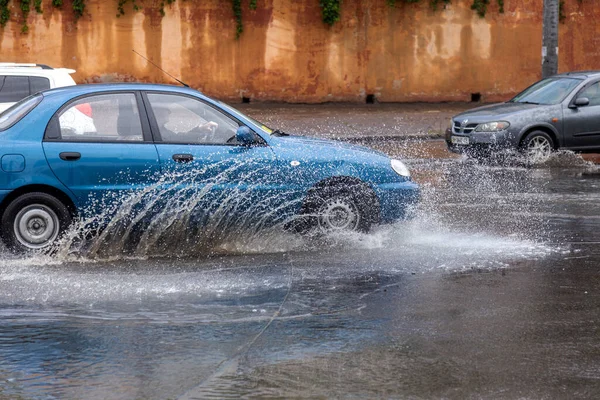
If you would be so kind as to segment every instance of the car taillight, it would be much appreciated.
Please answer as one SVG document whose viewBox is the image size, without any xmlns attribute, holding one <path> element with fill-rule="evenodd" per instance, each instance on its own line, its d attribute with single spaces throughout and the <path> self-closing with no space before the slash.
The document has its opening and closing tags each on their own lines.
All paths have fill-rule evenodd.
<svg viewBox="0 0 600 400">
<path fill-rule="evenodd" d="M 75 108 L 84 114 L 89 117 L 92 117 L 92 109 L 90 104 L 88 103 L 84 103 L 82 104 L 76 105 Z"/>
</svg>

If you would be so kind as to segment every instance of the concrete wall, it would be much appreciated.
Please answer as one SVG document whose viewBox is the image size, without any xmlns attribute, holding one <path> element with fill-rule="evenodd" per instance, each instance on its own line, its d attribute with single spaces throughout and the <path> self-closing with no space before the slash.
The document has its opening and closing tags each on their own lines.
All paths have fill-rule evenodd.
<svg viewBox="0 0 600 400">
<path fill-rule="evenodd" d="M 481 93 L 483 101 L 506 99 L 539 78 L 541 74 L 542 0 L 505 0 L 505 13 L 499 15 L 497 3 L 492 0 L 484 19 L 470 9 L 471 0 L 454 0 L 444 9 L 432 11 L 427 0 L 417 4 L 404 4 L 399 0 L 396 9 L 388 7 L 385 0 L 343 0 L 341 20 L 331 28 L 322 23 L 318 0 L 258 0 L 258 8 L 250 11 L 247 1 L 243 1 L 244 34 L 235 41 L 235 24 L 230 0 L 177 1 L 165 8 L 166 16 L 161 18 L 157 0 L 137 1 L 145 7 L 137 13 L 127 3 L 125 16 L 116 18 L 117 0 L 88 0 L 85 15 L 76 23 L 67 0 L 62 11 L 53 9 L 49 0 L 43 2 L 44 12 L 41 16 L 32 10 L 28 19 L 29 33 L 21 34 L 22 20 L 17 0 L 12 0 L 11 20 L 0 33 L 0 61 L 36 62 L 77 69 L 75 77 L 79 83 L 112 80 L 173 81 L 133 53 L 134 48 L 184 81 L 210 95 L 230 101 L 240 101 L 242 96 L 257 100 L 297 102 L 349 101 L 364 102 L 366 94 L 374 94 L 379 101 L 470 101 L 472 93 Z M 592 1 L 566 0 L 567 21 L 560 25 L 559 70 L 600 68 L 599 31 L 600 3 Z"/>
</svg>

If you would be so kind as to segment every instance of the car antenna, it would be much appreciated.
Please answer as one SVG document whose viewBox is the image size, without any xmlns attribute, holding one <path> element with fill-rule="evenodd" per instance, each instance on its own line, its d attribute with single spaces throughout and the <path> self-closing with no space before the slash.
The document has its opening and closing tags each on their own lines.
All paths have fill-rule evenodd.
<svg viewBox="0 0 600 400">
<path fill-rule="evenodd" d="M 132 50 L 132 51 L 150 63 L 164 73 L 185 87 L 187 87 L 189 88 L 190 86 L 180 80 L 176 78 L 172 75 L 167 72 L 156 64 L 133 49 Z"/>
</svg>

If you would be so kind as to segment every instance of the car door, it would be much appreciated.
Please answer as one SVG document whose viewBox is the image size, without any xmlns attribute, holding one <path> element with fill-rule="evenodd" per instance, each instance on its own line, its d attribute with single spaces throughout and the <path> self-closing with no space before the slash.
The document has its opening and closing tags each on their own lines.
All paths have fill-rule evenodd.
<svg viewBox="0 0 600 400">
<path fill-rule="evenodd" d="M 589 84 L 583 88 L 571 101 L 564 111 L 564 129 L 565 147 L 582 150 L 585 149 L 600 148 L 600 81 Z M 584 106 L 575 106 L 574 103 L 577 98 L 589 98 L 589 104 Z"/>
<path fill-rule="evenodd" d="M 157 150 L 153 143 L 145 109 L 139 106 L 142 102 L 140 93 L 131 92 L 105 92 L 87 95 L 65 104 L 52 118 L 46 130 L 43 145 L 47 160 L 54 174 L 83 203 L 96 200 L 116 193 L 118 197 L 124 192 L 145 187 L 156 182 L 160 174 L 160 168 Z"/>
<path fill-rule="evenodd" d="M 228 113 L 194 96 L 170 93 L 146 92 L 145 97 L 165 182 L 171 186 L 173 198 L 179 199 L 176 206 L 188 209 L 195 208 L 211 212 L 219 211 L 229 220 L 245 216 L 264 217 L 269 213 L 281 215 L 277 210 L 285 200 L 286 190 L 285 179 L 277 171 L 274 152 L 260 136 L 256 135 L 257 143 L 251 146 L 240 145 L 236 140 L 236 132 L 241 123 Z"/>
</svg>

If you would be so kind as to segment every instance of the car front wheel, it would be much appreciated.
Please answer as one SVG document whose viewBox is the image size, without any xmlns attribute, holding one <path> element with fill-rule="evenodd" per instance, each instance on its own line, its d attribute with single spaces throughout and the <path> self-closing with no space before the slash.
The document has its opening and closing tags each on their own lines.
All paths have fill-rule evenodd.
<svg viewBox="0 0 600 400">
<path fill-rule="evenodd" d="M 368 232 L 375 218 L 375 212 L 373 196 L 362 185 L 349 185 L 350 187 L 339 185 L 333 185 L 321 188 L 311 195 L 307 201 L 307 206 L 305 210 L 307 218 L 300 220 L 308 227 L 316 228 L 322 233 L 347 232 L 357 231 L 360 232 Z"/>
<path fill-rule="evenodd" d="M 325 199 L 319 209 L 317 215 L 319 227 L 325 232 L 346 231 L 351 231 L 364 230 L 364 219 L 355 201 L 349 195 L 339 194 Z"/>
<path fill-rule="evenodd" d="M 530 163 L 535 164 L 542 163 L 548 160 L 555 148 L 553 139 L 546 133 L 542 131 L 534 131 L 527 135 L 523 142 L 522 149 L 527 161 Z"/>
<path fill-rule="evenodd" d="M 70 224 L 72 220 L 70 212 L 62 202 L 49 194 L 37 192 L 21 195 L 10 203 L 6 208 L 2 216 L 1 234 L 4 242 L 10 250 L 19 253 L 38 250 L 45 250 L 54 243 Z"/>
</svg>

